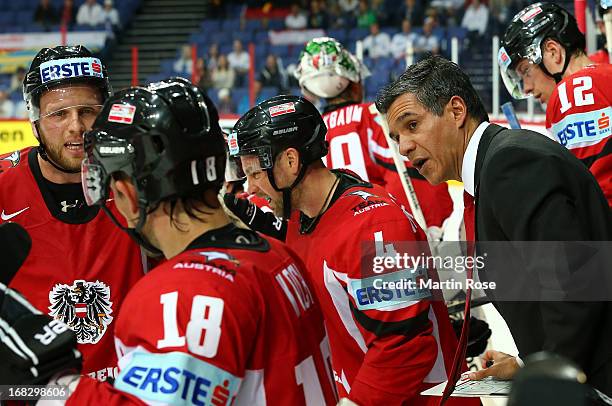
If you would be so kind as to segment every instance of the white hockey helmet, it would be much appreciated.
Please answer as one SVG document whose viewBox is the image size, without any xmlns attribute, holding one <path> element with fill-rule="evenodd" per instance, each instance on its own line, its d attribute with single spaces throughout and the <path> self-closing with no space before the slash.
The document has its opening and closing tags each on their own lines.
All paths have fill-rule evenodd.
<svg viewBox="0 0 612 406">
<path fill-rule="evenodd" d="M 329 37 L 318 37 L 308 42 L 300 55 L 300 60 L 294 74 L 302 89 L 322 98 L 329 98 L 336 97 L 346 89 L 351 82 L 359 83 L 370 74 L 366 66 L 347 50 L 336 39 Z"/>
</svg>

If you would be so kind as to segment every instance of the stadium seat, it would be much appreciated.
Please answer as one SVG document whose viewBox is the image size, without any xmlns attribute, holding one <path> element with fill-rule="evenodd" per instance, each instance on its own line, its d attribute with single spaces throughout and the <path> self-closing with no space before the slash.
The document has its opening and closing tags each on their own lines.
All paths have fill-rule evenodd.
<svg viewBox="0 0 612 406">
<path fill-rule="evenodd" d="M 285 25 L 284 20 L 280 19 L 270 19 L 268 23 L 268 29 L 271 30 L 281 30 L 285 29 Z"/>
<path fill-rule="evenodd" d="M 368 29 L 362 28 L 355 28 L 350 30 L 348 37 L 349 40 L 354 41 L 361 40 L 365 38 L 369 33 Z"/>
<path fill-rule="evenodd" d="M 229 33 L 241 30 L 240 24 L 240 20 L 236 19 L 231 19 L 233 20 L 227 20 L 223 21 L 222 26 L 222 30 L 228 33 Z"/>
<path fill-rule="evenodd" d="M 327 31 L 327 35 L 337 40 L 342 43 L 344 43 L 347 37 L 347 33 L 345 29 L 332 29 Z"/>
<path fill-rule="evenodd" d="M 220 20 L 210 19 L 206 19 L 208 20 L 203 20 L 201 24 L 200 25 L 203 31 L 206 32 L 216 32 L 221 30 L 221 22 Z"/>
</svg>

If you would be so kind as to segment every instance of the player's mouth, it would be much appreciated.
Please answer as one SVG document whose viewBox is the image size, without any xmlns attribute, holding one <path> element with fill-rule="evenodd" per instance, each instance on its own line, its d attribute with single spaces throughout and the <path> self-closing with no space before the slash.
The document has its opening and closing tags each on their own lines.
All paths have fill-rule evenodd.
<svg viewBox="0 0 612 406">
<path fill-rule="evenodd" d="M 82 156 L 82 155 L 84 151 L 83 146 L 83 142 L 68 142 L 64 144 L 64 147 L 68 150 L 71 155 L 78 156 Z"/>
<path fill-rule="evenodd" d="M 421 172 L 422 169 L 428 160 L 427 158 L 416 158 L 413 160 L 411 160 L 412 164 L 417 170 L 417 171 Z"/>
</svg>

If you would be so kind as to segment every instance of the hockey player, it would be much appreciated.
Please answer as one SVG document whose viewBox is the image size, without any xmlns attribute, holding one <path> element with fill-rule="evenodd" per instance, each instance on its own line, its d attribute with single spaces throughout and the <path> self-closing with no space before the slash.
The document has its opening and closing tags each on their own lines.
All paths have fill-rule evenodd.
<svg viewBox="0 0 612 406">
<path fill-rule="evenodd" d="M 563 8 L 553 3 L 536 3 L 525 8 L 514 17 L 504 36 L 498 58 L 504 83 L 514 98 L 527 98 L 534 90 L 527 84 L 534 81 L 533 75 L 543 73 L 558 83 L 547 101 L 546 125 L 555 139 L 565 146 L 587 166 L 596 178 L 612 207 L 612 168 L 610 116 L 612 112 L 612 96 L 609 88 L 612 77 L 612 67 L 606 64 L 594 65 L 585 52 L 585 37 L 579 30 L 575 18 Z"/>
<path fill-rule="evenodd" d="M 301 54 L 299 64 L 295 74 L 304 92 L 309 92 L 326 101 L 322 116 L 328 130 L 326 137 L 329 142 L 329 153 L 326 158 L 326 165 L 331 168 L 346 168 L 358 174 L 362 179 L 382 186 L 405 206 L 409 208 L 406 194 L 403 188 L 381 125 L 381 119 L 373 103 L 363 101 L 363 81 L 369 74 L 367 68 L 335 39 L 327 37 L 319 37 L 308 42 Z M 405 161 L 428 227 L 441 227 L 445 219 L 449 217 L 453 209 L 453 204 L 446 184 L 431 186 L 409 163 Z"/>
<path fill-rule="evenodd" d="M 81 377 L 68 403 L 90 404 L 161 403 L 166 404 L 323 405 L 336 403 L 330 373 L 326 368 L 329 355 L 320 309 L 309 284 L 301 272 L 302 265 L 281 242 L 263 239 L 253 231 L 235 228 L 222 209 L 217 195 L 223 183 L 226 157 L 225 145 L 216 110 L 208 98 L 188 81 L 177 78 L 123 91 L 108 100 L 90 132 L 85 135 L 87 157 L 83 163 L 83 185 L 89 204 L 103 204 L 109 195 L 109 184 L 122 217 L 127 221 L 130 233 L 162 251 L 167 260 L 140 280 L 127 296 L 117 320 L 116 336 L 120 373 L 113 385 Z M 66 376 L 58 381 L 72 381 L 74 376 Z"/>
<path fill-rule="evenodd" d="M 402 241 L 408 245 L 407 251 L 428 249 L 424 232 L 418 228 L 411 215 L 404 211 L 382 187 L 367 182 L 351 171 L 327 169 L 321 159 L 327 154 L 326 125 L 315 106 L 303 98 L 294 96 L 277 96 L 260 103 L 239 119 L 228 139 L 230 156 L 239 159 L 240 167 L 247 177 L 249 193 L 266 194 L 277 214 L 289 219 L 285 241 L 305 262 L 314 284 L 317 298 L 321 304 L 329 337 L 334 378 L 339 395 L 359 405 L 420 405 L 439 401 L 435 398 L 422 398 L 419 392 L 434 383 L 446 380 L 456 343 L 443 302 L 428 289 L 386 288 L 378 283 L 403 279 L 408 286 L 429 277 L 427 270 L 422 268 L 380 273 L 372 267 L 373 256 L 393 255 L 401 248 L 392 242 Z"/>
<path fill-rule="evenodd" d="M 105 66 L 83 46 L 59 46 L 54 48 L 44 48 L 35 57 L 24 80 L 23 91 L 34 133 L 39 142 L 39 146 L 16 151 L 2 157 L 6 169 L 0 176 L 0 206 L 2 222 L 17 222 L 27 230 L 32 239 L 32 250 L 26 262 L 9 285 L 24 294 L 38 310 L 66 323 L 76 334 L 80 350 L 85 356 L 83 372 L 101 380 L 114 376 L 116 362 L 113 339 L 115 320 L 126 293 L 143 274 L 141 249 L 126 235 L 118 231 L 98 207 L 86 206 L 80 182 L 80 168 L 83 157 L 83 133 L 90 129 L 103 103 L 112 93 Z M 114 203 L 110 200 L 103 203 L 112 211 L 116 210 Z"/>
</svg>

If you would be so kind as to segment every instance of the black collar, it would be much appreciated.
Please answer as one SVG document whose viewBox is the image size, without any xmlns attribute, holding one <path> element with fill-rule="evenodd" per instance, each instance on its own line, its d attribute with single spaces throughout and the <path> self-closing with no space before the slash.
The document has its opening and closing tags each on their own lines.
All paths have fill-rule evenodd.
<svg viewBox="0 0 612 406">
<path fill-rule="evenodd" d="M 42 196 L 46 206 L 53 217 L 65 223 L 72 224 L 82 224 L 87 223 L 95 218 L 100 210 L 100 206 L 86 206 L 85 199 L 80 184 L 56 184 L 44 178 L 41 171 L 38 160 L 38 152 L 37 148 L 32 148 L 28 154 L 28 163 Z M 67 211 L 61 211 L 63 207 Z"/>
<path fill-rule="evenodd" d="M 233 223 L 229 223 L 228 225 L 212 230 L 206 232 L 198 237 L 189 244 L 185 250 L 212 248 L 214 247 L 219 248 L 243 249 L 261 252 L 265 252 L 270 249 L 270 245 L 268 241 L 253 231 L 236 227 Z"/>
<path fill-rule="evenodd" d="M 314 218 L 311 218 L 300 212 L 300 234 L 308 234 L 313 232 L 320 219 L 324 216 L 326 211 L 339 199 L 346 190 L 355 187 L 364 187 L 371 188 L 372 184 L 363 180 L 353 173 L 342 169 L 334 169 L 330 171 L 335 174 L 340 179 L 335 191 L 326 210 L 320 215 Z"/>
</svg>

